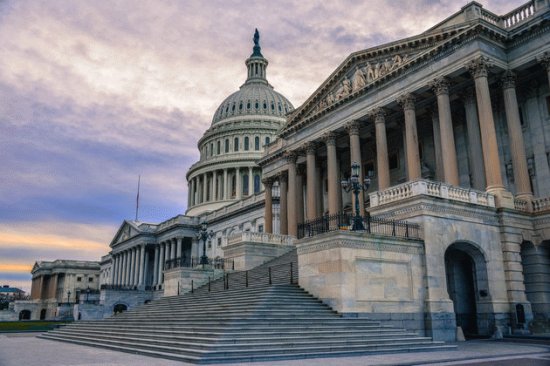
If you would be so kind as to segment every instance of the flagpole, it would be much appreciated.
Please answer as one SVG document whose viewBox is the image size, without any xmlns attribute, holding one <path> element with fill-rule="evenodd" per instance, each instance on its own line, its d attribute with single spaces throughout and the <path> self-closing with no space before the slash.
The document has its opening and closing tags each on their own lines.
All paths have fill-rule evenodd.
<svg viewBox="0 0 550 366">
<path fill-rule="evenodd" d="M 138 183 L 137 190 L 136 203 L 135 220 L 136 221 L 138 221 L 139 202 L 140 184 L 140 175 L 138 175 Z"/>
</svg>

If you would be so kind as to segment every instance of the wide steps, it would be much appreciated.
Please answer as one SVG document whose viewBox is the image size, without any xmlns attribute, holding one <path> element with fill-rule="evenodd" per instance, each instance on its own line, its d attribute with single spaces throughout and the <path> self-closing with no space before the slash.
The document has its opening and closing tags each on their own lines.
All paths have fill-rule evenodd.
<svg viewBox="0 0 550 366">
<path fill-rule="evenodd" d="M 345 318 L 299 287 L 290 283 L 290 262 L 293 262 L 292 277 L 297 278 L 296 252 L 292 251 L 248 272 L 248 288 L 244 272 L 229 274 L 229 290 L 223 277 L 212 281 L 209 287 L 205 285 L 190 293 L 179 296 L 166 297 L 110 318 L 98 321 L 77 322 L 41 335 L 43 338 L 184 361 L 194 363 L 215 363 L 295 359 L 301 358 L 346 356 L 345 355 L 451 349 L 452 347 L 405 330 L 384 325 L 366 318 Z M 273 286 L 269 286 L 266 275 L 270 266 Z"/>
</svg>

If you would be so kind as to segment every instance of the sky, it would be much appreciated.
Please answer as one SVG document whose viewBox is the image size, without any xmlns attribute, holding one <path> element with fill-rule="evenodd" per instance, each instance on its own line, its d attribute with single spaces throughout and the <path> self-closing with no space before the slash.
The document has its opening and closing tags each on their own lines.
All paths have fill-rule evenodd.
<svg viewBox="0 0 550 366">
<path fill-rule="evenodd" d="M 30 271 L 35 261 L 62 259 L 97 260 L 109 252 L 109 244 L 123 220 L 134 218 L 138 176 L 141 176 L 139 220 L 149 222 L 159 222 L 185 212 L 187 192 L 186 171 L 198 158 L 197 142 L 211 122 L 214 111 L 229 94 L 237 90 L 246 78 L 245 59 L 251 54 L 254 28 L 259 28 L 263 55 L 269 60 L 267 76 L 271 84 L 298 108 L 350 53 L 421 33 L 459 10 L 468 2 L 453 0 L 342 0 L 324 1 L 164 0 L 146 1 L 124 0 L 26 0 L 0 0 L 0 285 L 7 284 L 30 290 Z M 497 14 L 504 14 L 523 4 L 525 0 L 477 0 L 487 9 Z"/>
</svg>

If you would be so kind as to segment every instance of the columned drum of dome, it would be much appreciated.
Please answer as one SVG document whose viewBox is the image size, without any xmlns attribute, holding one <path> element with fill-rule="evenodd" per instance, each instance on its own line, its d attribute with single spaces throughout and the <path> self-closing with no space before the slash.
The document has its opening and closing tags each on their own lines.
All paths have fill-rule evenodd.
<svg viewBox="0 0 550 366">
<path fill-rule="evenodd" d="M 285 115 L 294 109 L 288 99 L 274 90 L 267 80 L 266 73 L 268 62 L 261 52 L 259 31 L 255 30 L 253 53 L 245 62 L 247 69 L 247 80 L 237 91 L 226 98 L 217 109 L 213 117 L 211 127 L 207 130 L 199 141 L 200 160 L 192 165 L 187 174 L 189 194 L 187 214 L 193 216 L 216 210 L 243 198 L 263 191 L 261 171 L 256 162 L 263 154 L 264 146 L 276 140 L 276 135 L 285 122 Z"/>
</svg>

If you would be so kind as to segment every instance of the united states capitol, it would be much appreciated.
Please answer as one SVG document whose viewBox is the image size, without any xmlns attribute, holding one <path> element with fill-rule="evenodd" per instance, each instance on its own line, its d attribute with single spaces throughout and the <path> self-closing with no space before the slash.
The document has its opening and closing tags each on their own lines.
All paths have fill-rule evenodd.
<svg viewBox="0 0 550 366">
<path fill-rule="evenodd" d="M 533 0 L 505 15 L 497 15 L 473 1 L 421 34 L 349 54 L 301 106 L 295 106 L 268 82 L 268 49 L 262 49 L 258 30 L 254 35 L 252 53 L 246 60 L 245 82 L 214 111 L 211 125 L 197 143 L 201 158 L 187 170 L 187 212 L 157 224 L 125 219 L 110 244 L 110 251 L 97 262 L 62 260 L 36 263 L 33 269 L 32 300 L 16 304 L 16 314 L 33 319 L 75 318 L 74 333 L 52 332 L 47 337 L 105 347 L 123 343 L 125 351 L 162 352 L 138 342 L 140 325 L 145 334 L 181 318 L 181 330 L 197 329 L 185 309 L 200 316 L 226 316 L 236 322 L 254 318 L 250 301 L 283 324 L 288 320 L 267 299 L 289 297 L 287 305 L 280 305 L 287 313 L 296 312 L 296 324 L 300 323 L 298 298 L 319 301 L 320 310 L 303 304 L 312 319 L 339 315 L 331 330 L 376 324 L 412 335 L 406 349 L 440 347 L 462 335 L 472 337 L 549 331 L 550 325 L 550 8 L 549 1 Z M 103 318 L 130 324 L 118 336 L 86 335 L 92 324 L 105 324 Z M 396 334 L 384 347 L 399 349 L 404 340 Z M 366 345 L 352 345 L 360 352 L 367 352 Z"/>
</svg>

